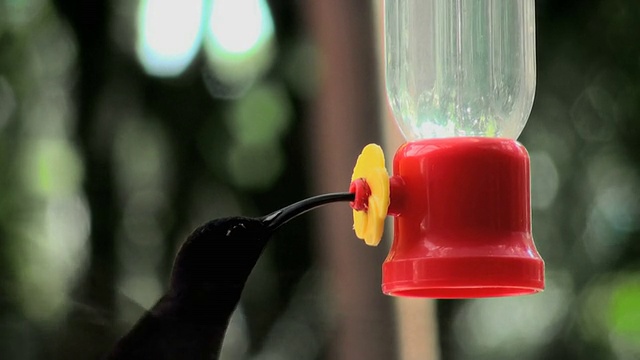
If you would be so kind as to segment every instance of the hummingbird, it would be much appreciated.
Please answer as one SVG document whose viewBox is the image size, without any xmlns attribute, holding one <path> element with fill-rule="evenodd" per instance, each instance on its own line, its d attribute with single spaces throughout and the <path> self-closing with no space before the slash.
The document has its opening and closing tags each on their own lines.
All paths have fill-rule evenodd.
<svg viewBox="0 0 640 360">
<path fill-rule="evenodd" d="M 232 314 L 240 300 L 246 281 L 272 235 L 283 225 L 295 217 L 326 204 L 342 201 L 354 201 L 354 194 L 346 192 L 321 195 L 300 201 L 262 217 L 229 217 L 212 220 L 194 230 L 181 246 L 175 258 L 167 291 L 159 300 L 115 345 L 104 359 L 111 360 L 134 359 L 138 360 L 185 359 L 218 359 L 224 336 Z"/>
</svg>

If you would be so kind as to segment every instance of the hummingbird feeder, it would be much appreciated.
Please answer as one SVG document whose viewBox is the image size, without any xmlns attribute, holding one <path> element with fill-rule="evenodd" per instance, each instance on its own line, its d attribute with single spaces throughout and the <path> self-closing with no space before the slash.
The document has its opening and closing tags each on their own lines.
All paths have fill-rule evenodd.
<svg viewBox="0 0 640 360">
<path fill-rule="evenodd" d="M 530 181 L 530 161 L 526 149 L 515 140 L 523 129 L 532 107 L 536 81 L 534 0 L 385 0 L 385 62 L 387 96 L 396 121 L 407 140 L 395 153 L 392 176 L 387 175 L 382 149 L 373 143 L 365 147 L 355 166 L 350 189 L 356 196 L 352 203 L 355 234 L 369 245 L 377 245 L 381 239 L 386 216 L 394 216 L 393 244 L 382 268 L 382 290 L 385 294 L 409 297 L 447 298 L 471 298 L 522 295 L 544 290 L 544 263 L 535 247 L 531 230 Z"/>
</svg>

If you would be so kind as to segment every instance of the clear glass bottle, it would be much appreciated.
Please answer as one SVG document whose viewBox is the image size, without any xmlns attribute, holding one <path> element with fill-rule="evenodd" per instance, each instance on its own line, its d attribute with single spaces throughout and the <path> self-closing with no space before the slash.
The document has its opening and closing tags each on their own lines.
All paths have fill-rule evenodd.
<svg viewBox="0 0 640 360">
<path fill-rule="evenodd" d="M 397 122 L 407 140 L 461 136 L 476 136 L 517 138 L 523 129 L 532 108 L 536 82 L 535 47 L 535 11 L 534 0 L 385 0 L 386 83 L 388 96 Z"/>
</svg>

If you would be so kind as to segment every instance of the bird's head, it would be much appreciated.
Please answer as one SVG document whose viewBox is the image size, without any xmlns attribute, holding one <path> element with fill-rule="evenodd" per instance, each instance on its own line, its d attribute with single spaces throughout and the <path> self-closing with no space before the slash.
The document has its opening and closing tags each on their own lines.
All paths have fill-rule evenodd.
<svg viewBox="0 0 640 360">
<path fill-rule="evenodd" d="M 353 201 L 353 194 L 345 193 L 323 195 L 301 201 L 260 218 L 232 217 L 213 220 L 199 227 L 189 236 L 180 249 L 175 259 L 171 283 L 172 289 L 196 288 L 213 290 L 237 288 L 241 290 L 268 241 L 278 228 L 290 220 L 312 209 L 325 204 L 338 201 Z"/>
<path fill-rule="evenodd" d="M 213 220 L 195 229 L 181 247 L 175 259 L 171 284 L 173 288 L 190 287 L 229 287 L 244 283 L 274 231 L 261 218 L 233 217 Z"/>
</svg>

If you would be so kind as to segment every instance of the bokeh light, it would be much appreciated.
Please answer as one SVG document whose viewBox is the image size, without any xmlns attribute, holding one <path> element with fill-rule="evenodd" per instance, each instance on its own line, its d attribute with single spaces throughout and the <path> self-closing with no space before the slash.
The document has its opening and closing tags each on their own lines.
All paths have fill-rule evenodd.
<svg viewBox="0 0 640 360">
<path fill-rule="evenodd" d="M 640 274 L 635 273 L 621 278 L 613 289 L 611 297 L 609 316 L 609 322 L 613 335 L 620 337 L 631 345 L 635 347 L 636 355 L 640 355 Z"/>
<path fill-rule="evenodd" d="M 208 25 L 211 36 L 210 41 L 221 51 L 231 56 L 236 55 L 240 56 L 249 52 L 258 47 L 269 39 L 273 34 L 274 28 L 267 2 L 263 0 L 214 0 L 212 5 L 210 17 Z"/>
<path fill-rule="evenodd" d="M 242 188 L 253 189 L 268 189 L 278 178 L 284 169 L 285 156 L 281 148 L 281 140 L 289 129 L 291 121 L 292 106 L 283 87 L 275 83 L 262 83 L 255 86 L 232 106 L 227 119 L 227 124 L 234 143 L 231 147 L 227 164 L 229 173 L 234 183 Z"/>
<path fill-rule="evenodd" d="M 46 9 L 47 0 L 14 0 L 10 1 L 6 1 L 0 2 L 0 19 L 5 20 L 0 22 L 0 29 L 3 22 L 10 24 L 15 29 L 19 29 L 27 26 L 38 19 Z"/>
<path fill-rule="evenodd" d="M 272 15 L 266 0 L 215 0 L 212 4 L 207 23 L 204 41 L 204 49 L 210 64 L 211 72 L 223 83 L 232 87 L 252 82 L 269 67 L 274 55 L 274 27 Z"/>
<path fill-rule="evenodd" d="M 228 168 L 229 174 L 233 183 L 241 188 L 253 190 L 264 190 L 269 188 L 278 178 L 281 175 L 285 165 L 285 156 L 279 144 L 274 143 L 270 143 L 255 145 L 244 145 L 239 143 L 232 146 L 228 159 Z"/>
<path fill-rule="evenodd" d="M 533 209 L 546 209 L 551 206 L 556 197 L 559 186 L 559 177 L 557 169 L 552 158 L 546 153 L 531 152 L 530 156 L 531 166 L 531 205 Z"/>
<path fill-rule="evenodd" d="M 560 330 L 564 319 L 567 315 L 571 297 L 572 286 L 570 278 L 566 273 L 552 273 L 547 273 L 546 289 L 543 293 L 533 296 L 471 300 L 464 304 L 456 319 L 455 328 L 459 333 L 458 341 L 462 351 L 476 359 L 511 359 L 516 357 L 520 359 L 537 359 L 535 349 L 550 342 Z"/>
<path fill-rule="evenodd" d="M 232 107 L 227 121 L 231 134 L 236 141 L 243 145 L 257 145 L 278 142 L 288 129 L 291 123 L 292 106 L 288 97 L 282 86 L 271 83 L 257 85 L 253 88 L 243 97 L 238 100 Z"/>
<path fill-rule="evenodd" d="M 23 183 L 27 191 L 37 196 L 48 198 L 57 196 L 61 194 L 68 195 L 78 191 L 83 177 L 83 169 L 81 161 L 75 149 L 68 142 L 60 140 L 52 140 L 45 139 L 26 142 L 21 162 L 22 168 Z"/>
<path fill-rule="evenodd" d="M 640 354 L 640 272 L 619 272 L 600 275 L 593 280 L 581 298 L 581 315 L 578 323 L 578 327 L 583 336 L 594 343 L 611 347 L 617 358 L 622 359 L 636 359 Z"/>
<path fill-rule="evenodd" d="M 137 55 L 146 72 L 152 75 L 167 77 L 175 76 L 181 74 L 190 64 L 200 48 L 202 37 L 202 21 L 205 5 L 204 0 L 141 0 L 139 4 L 138 15 Z"/>
</svg>

